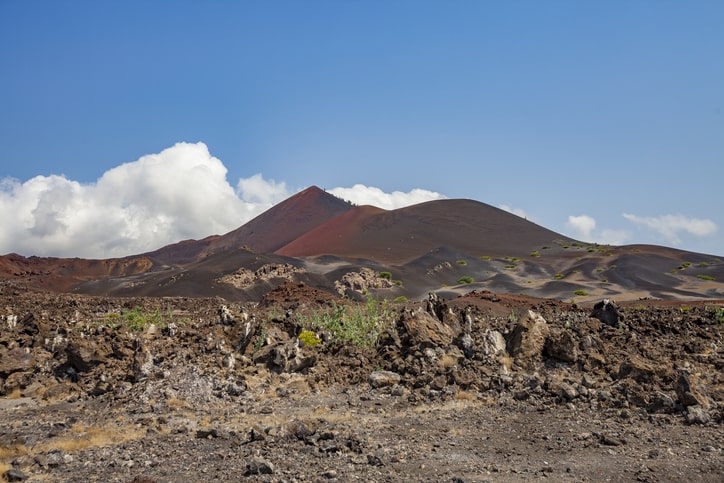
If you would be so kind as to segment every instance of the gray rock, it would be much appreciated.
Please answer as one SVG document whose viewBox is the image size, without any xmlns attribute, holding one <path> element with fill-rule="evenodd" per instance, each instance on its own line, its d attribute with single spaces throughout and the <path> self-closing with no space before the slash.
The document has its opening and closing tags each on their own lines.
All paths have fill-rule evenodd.
<svg viewBox="0 0 724 483">
<path fill-rule="evenodd" d="M 400 382 L 401 378 L 400 374 L 390 371 L 378 370 L 380 371 L 374 371 L 370 374 L 369 379 L 369 384 L 374 388 L 378 388 L 385 387 L 394 386 Z"/>
<path fill-rule="evenodd" d="M 23 481 L 27 479 L 27 475 L 26 475 L 21 471 L 15 468 L 11 468 L 3 473 L 3 477 L 6 481 L 10 482 L 14 482 Z"/>
<path fill-rule="evenodd" d="M 697 405 L 693 406 L 688 406 L 687 411 L 685 418 L 688 424 L 706 424 L 711 421 L 711 417 L 708 410 L 706 408 Z"/>
<path fill-rule="evenodd" d="M 624 317 L 620 314 L 619 309 L 615 301 L 611 299 L 605 299 L 595 304 L 589 317 L 595 317 L 605 324 L 614 327 L 619 327 L 619 322 Z"/>
<path fill-rule="evenodd" d="M 274 465 L 270 462 L 258 457 L 253 459 L 247 463 L 247 469 L 245 475 L 248 476 L 254 475 L 273 474 L 274 472 Z"/>
</svg>

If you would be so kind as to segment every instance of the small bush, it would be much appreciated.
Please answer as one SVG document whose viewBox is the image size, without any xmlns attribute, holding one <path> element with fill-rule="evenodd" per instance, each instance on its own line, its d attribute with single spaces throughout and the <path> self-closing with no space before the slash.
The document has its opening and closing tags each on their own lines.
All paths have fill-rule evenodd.
<svg viewBox="0 0 724 483">
<path fill-rule="evenodd" d="M 405 303 L 409 301 L 407 297 L 403 296 L 399 296 L 392 300 L 393 303 Z"/>
<path fill-rule="evenodd" d="M 491 259 L 491 257 L 486 255 L 487 256 L 481 256 L 480 259 L 486 261 L 490 261 Z"/>
<path fill-rule="evenodd" d="M 378 276 L 381 278 L 389 280 L 392 280 L 392 276 L 391 272 L 387 271 L 383 271 L 378 273 Z"/>
<path fill-rule="evenodd" d="M 558 273 L 554 275 L 554 278 L 557 280 L 563 279 L 564 277 L 564 275 L 560 273 Z"/>
<path fill-rule="evenodd" d="M 586 296 L 589 294 L 584 290 L 576 290 L 575 292 L 574 290 L 574 295 L 579 296 Z"/>
<path fill-rule="evenodd" d="M 714 281 L 715 279 L 714 277 L 706 275 L 700 274 L 701 275 L 697 275 L 697 278 L 708 281 Z"/>
<path fill-rule="evenodd" d="M 464 260 L 457 260 L 456 262 L 458 265 L 465 266 L 467 265 L 467 262 Z"/>
<path fill-rule="evenodd" d="M 307 347 L 314 347 L 323 341 L 318 337 L 316 335 L 313 331 L 309 330 L 303 330 L 298 337 L 301 342 Z"/>
<path fill-rule="evenodd" d="M 534 257 L 540 257 L 540 255 L 539 251 L 535 250 L 531 252 L 531 256 Z"/>
<path fill-rule="evenodd" d="M 469 284 L 474 282 L 474 280 L 472 277 L 468 276 L 463 276 L 465 277 L 462 277 L 458 280 L 458 284 L 462 285 L 463 284 Z"/>
</svg>

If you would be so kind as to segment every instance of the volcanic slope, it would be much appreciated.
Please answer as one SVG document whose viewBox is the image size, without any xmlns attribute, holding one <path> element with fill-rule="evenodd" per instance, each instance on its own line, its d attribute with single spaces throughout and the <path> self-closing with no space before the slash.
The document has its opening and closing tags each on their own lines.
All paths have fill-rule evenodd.
<svg viewBox="0 0 724 483">
<path fill-rule="evenodd" d="M 573 240 L 514 215 L 481 202 L 464 199 L 431 201 L 390 211 L 370 206 L 356 207 L 313 229 L 277 250 L 276 254 L 294 257 L 329 255 L 353 259 L 369 259 L 386 264 L 401 265 L 441 247 L 448 247 L 472 256 L 528 256 L 532 250 L 558 241 L 569 242 Z"/>
<path fill-rule="evenodd" d="M 277 204 L 240 227 L 222 236 L 212 236 L 199 240 L 188 240 L 166 246 L 158 250 L 143 255 L 147 257 L 164 263 L 181 265 L 191 263 L 213 254 L 240 248 L 247 248 L 257 253 L 271 253 L 321 224 L 352 208 L 351 204 L 326 192 L 314 185 Z"/>
</svg>

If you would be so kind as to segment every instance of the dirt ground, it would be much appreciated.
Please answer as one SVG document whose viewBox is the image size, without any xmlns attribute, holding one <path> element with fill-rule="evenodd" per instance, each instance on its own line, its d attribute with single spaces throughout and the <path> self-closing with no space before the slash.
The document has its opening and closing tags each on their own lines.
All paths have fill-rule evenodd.
<svg viewBox="0 0 724 483">
<path fill-rule="evenodd" d="M 190 481 L 445 481 L 450 482 L 579 481 L 724 481 L 724 301 L 671 302 L 651 300 L 631 301 L 603 311 L 558 301 L 476 291 L 451 300 L 435 299 L 385 306 L 377 339 L 368 345 L 341 340 L 331 329 L 312 325 L 315 316 L 341 309 L 349 313 L 365 306 L 301 284 L 286 283 L 254 304 L 233 304 L 219 298 L 109 298 L 36 292 L 14 282 L 0 282 L 0 472 L 7 481 L 185 482 Z"/>
</svg>

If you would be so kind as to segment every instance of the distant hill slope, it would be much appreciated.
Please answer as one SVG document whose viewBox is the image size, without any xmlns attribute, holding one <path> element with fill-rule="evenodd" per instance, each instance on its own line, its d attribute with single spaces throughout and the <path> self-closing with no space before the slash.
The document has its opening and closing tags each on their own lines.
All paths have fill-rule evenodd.
<svg viewBox="0 0 724 483">
<path fill-rule="evenodd" d="M 312 186 L 279 203 L 240 227 L 222 236 L 213 236 L 198 240 L 189 240 L 166 246 L 158 250 L 144 254 L 144 256 L 169 264 L 185 265 L 222 251 L 246 247 L 257 253 L 271 253 L 312 229 L 334 217 L 351 209 L 352 205 L 316 187 Z"/>
<path fill-rule="evenodd" d="M 573 241 L 568 238 L 510 213 L 480 202 L 465 199 L 431 201 L 391 211 L 368 206 L 354 208 L 309 231 L 277 250 L 275 254 L 293 257 L 328 255 L 350 258 L 365 258 L 385 263 L 400 264 L 421 256 L 436 248 L 447 247 L 476 256 L 518 256 L 527 255 L 533 250 L 552 243 L 556 240 Z"/>
<path fill-rule="evenodd" d="M 24 282 L 28 288 L 117 296 L 219 296 L 231 300 L 256 301 L 285 280 L 337 293 L 363 298 L 359 275 L 364 268 L 374 275 L 384 271 L 395 282 L 380 290 L 380 297 L 418 299 L 433 291 L 448 299 L 477 289 L 585 302 L 607 297 L 630 301 L 650 297 L 670 299 L 716 299 L 724 297 L 724 261 L 718 257 L 651 245 L 607 246 L 578 242 L 505 211 L 477 201 L 462 199 L 432 201 L 389 211 L 370 206 L 354 206 L 313 186 L 283 201 L 242 226 L 226 234 L 172 244 L 149 253 L 117 259 L 93 260 L 28 257 L 12 254 L 0 257 L 0 277 Z"/>
</svg>

